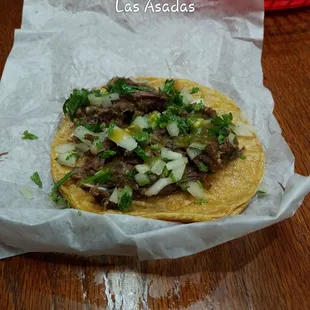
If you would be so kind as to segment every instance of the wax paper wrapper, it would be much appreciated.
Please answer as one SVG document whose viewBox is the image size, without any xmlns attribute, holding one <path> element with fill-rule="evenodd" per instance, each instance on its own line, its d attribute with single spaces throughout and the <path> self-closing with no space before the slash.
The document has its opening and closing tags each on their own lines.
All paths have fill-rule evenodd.
<svg viewBox="0 0 310 310">
<path fill-rule="evenodd" d="M 118 1 L 118 9 L 115 1 L 24 0 L 22 29 L 15 32 L 15 41 L 2 78 L 0 96 L 0 152 L 10 152 L 0 158 L 0 258 L 35 251 L 73 253 L 87 255 L 137 255 L 141 259 L 175 258 L 196 253 L 278 222 L 294 214 L 310 187 L 310 179 L 294 174 L 294 157 L 281 135 L 281 130 L 272 113 L 273 101 L 269 91 L 262 86 L 261 52 L 263 35 L 263 0 L 240 1 L 218 0 L 184 2 L 188 6 L 194 4 L 195 12 L 154 12 L 149 8 L 145 11 L 148 1 L 137 1 L 140 12 L 116 12 L 135 2 Z M 217 89 L 229 96 L 247 113 L 249 120 L 256 126 L 266 154 L 266 174 L 261 188 L 267 190 L 268 195 L 254 198 L 245 212 L 239 215 L 201 223 L 181 224 L 122 215 L 100 215 L 69 209 L 61 210 L 48 198 L 53 183 L 50 172 L 50 145 L 60 119 L 62 104 L 73 88 L 90 88 L 105 83 L 110 77 L 117 76 L 150 76 L 187 78 Z M 39 189 L 29 178 L 37 170 L 43 182 L 43 190 Z M 37 134 L 40 139 L 31 141 L 20 139 L 25 129 Z M 26 199 L 19 192 L 25 186 L 31 187 L 34 199 Z M 183 2 L 167 0 L 169 6 Z M 279 184 L 286 186 L 285 194 Z M 163 1 L 152 2 L 163 5 Z"/>
</svg>

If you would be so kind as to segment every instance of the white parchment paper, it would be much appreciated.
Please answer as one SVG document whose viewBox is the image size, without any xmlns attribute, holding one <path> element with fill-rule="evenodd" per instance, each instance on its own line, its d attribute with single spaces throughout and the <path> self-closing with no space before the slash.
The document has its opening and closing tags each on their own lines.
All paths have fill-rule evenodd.
<svg viewBox="0 0 310 310">
<path fill-rule="evenodd" d="M 281 131 L 272 113 L 273 101 L 269 91 L 262 86 L 261 52 L 263 35 L 263 0 L 235 1 L 230 0 L 186 1 L 195 4 L 195 13 L 154 13 L 150 10 L 143 12 L 147 0 L 136 1 L 140 6 L 140 13 L 117 13 L 114 0 L 75 1 L 71 0 L 24 0 L 22 29 L 15 32 L 14 46 L 5 68 L 0 88 L 0 152 L 9 152 L 8 156 L 2 156 L 0 164 L 0 258 L 32 251 L 54 251 L 87 255 L 102 254 L 125 255 L 138 255 L 140 259 L 175 258 L 196 253 L 278 222 L 294 214 L 310 188 L 310 178 L 294 174 L 294 157 L 281 135 Z M 261 188 L 270 194 L 261 198 L 255 197 L 245 212 L 240 215 L 208 222 L 183 225 L 122 215 L 100 215 L 84 212 L 79 216 L 76 210 L 60 210 L 48 199 L 52 184 L 49 163 L 50 145 L 57 128 L 63 102 L 73 88 L 99 86 L 115 75 L 126 76 L 154 76 L 187 78 L 218 89 L 232 98 L 247 114 L 250 121 L 257 126 L 259 136 L 265 148 L 267 160 L 266 174 Z M 33 200 L 25 200 L 18 190 L 25 185 L 31 187 L 34 193 Z M 38 170 L 44 185 L 42 190 L 38 189 L 29 177 Z M 39 140 L 30 141 L 20 139 L 25 129 L 39 136 Z M 119 8 L 123 8 L 126 2 L 134 5 L 134 1 L 119 1 Z M 287 187 L 284 195 L 279 182 Z M 178 1 L 166 0 L 172 6 Z M 164 4 L 163 0 L 152 2 Z"/>
</svg>

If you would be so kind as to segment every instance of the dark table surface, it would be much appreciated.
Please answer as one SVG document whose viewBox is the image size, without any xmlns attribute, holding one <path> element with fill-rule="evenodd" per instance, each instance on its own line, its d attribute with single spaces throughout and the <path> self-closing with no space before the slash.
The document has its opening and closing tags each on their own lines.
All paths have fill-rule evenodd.
<svg viewBox="0 0 310 310">
<path fill-rule="evenodd" d="M 56 254 L 48 254 L 34 253 L 11 258 L 0 261 L 0 309 L 178 309 L 310 309 L 310 197 L 308 196 L 294 217 L 273 226 L 193 256 L 175 260 L 140 262 L 135 258 L 104 256 L 106 257 L 86 258 Z M 296 172 L 305 175 L 310 175 L 310 114 L 309 110 L 310 86 L 310 7 L 296 10 L 267 14 L 265 21 L 265 35 L 262 61 L 264 74 L 264 84 L 272 91 L 275 102 L 275 109 L 274 113 L 282 128 L 284 137 L 292 149 L 296 158 Z M 13 42 L 14 28 L 19 28 L 21 23 L 22 0 L 0 0 L 0 71 L 1 73 Z"/>
</svg>

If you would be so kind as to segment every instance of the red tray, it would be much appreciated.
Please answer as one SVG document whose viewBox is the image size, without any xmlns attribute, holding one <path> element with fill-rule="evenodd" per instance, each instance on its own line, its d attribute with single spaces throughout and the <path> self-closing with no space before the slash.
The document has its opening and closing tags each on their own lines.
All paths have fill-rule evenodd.
<svg viewBox="0 0 310 310">
<path fill-rule="evenodd" d="M 303 6 L 310 6 L 310 0 L 265 0 L 265 10 L 279 10 L 286 9 L 295 8 Z"/>
</svg>

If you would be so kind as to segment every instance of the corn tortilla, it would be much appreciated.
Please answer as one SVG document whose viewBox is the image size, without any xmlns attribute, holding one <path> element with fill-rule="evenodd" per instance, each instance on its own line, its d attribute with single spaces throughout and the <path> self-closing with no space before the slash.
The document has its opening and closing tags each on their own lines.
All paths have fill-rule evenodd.
<svg viewBox="0 0 310 310">
<path fill-rule="evenodd" d="M 227 164 L 224 168 L 217 172 L 208 176 L 212 187 L 205 192 L 205 199 L 209 202 L 201 204 L 195 202 L 195 198 L 184 192 L 177 193 L 162 197 L 151 197 L 138 201 L 134 201 L 130 209 L 126 214 L 130 215 L 163 220 L 185 222 L 192 222 L 207 221 L 227 216 L 241 213 L 246 207 L 256 193 L 264 175 L 265 163 L 265 157 L 262 145 L 256 135 L 249 137 L 238 137 L 240 147 L 245 146 L 245 160 L 237 159 Z M 182 79 L 175 79 L 175 87 L 180 90 L 185 88 L 190 89 L 194 87 L 199 87 L 199 92 L 194 97 L 203 99 L 206 104 L 216 110 L 219 115 L 231 112 L 233 115 L 233 122 L 245 123 L 240 109 L 231 99 L 214 89 L 208 88 L 191 81 Z M 81 210 L 102 214 L 109 213 L 116 214 L 122 212 L 115 210 L 103 210 L 102 206 L 96 202 L 95 198 L 76 184 L 74 180 L 69 179 L 60 187 L 60 191 L 63 196 L 67 198 L 72 207 Z M 73 129 L 73 124 L 66 116 L 60 124 L 55 137 L 52 143 L 51 152 L 51 169 L 53 178 L 55 182 L 59 180 L 72 169 L 61 165 L 57 162 L 56 146 L 67 143 Z M 146 77 L 137 78 L 141 81 L 146 81 L 156 88 L 164 84 L 165 79 L 161 78 Z M 83 165 L 83 158 L 78 160 L 78 166 Z"/>
</svg>

